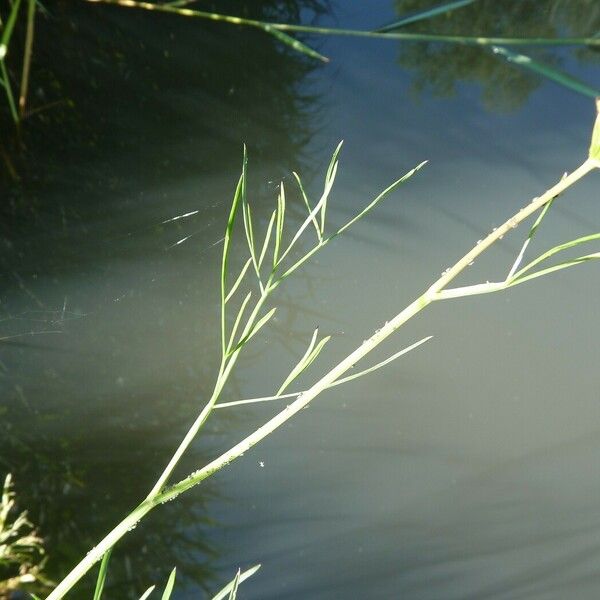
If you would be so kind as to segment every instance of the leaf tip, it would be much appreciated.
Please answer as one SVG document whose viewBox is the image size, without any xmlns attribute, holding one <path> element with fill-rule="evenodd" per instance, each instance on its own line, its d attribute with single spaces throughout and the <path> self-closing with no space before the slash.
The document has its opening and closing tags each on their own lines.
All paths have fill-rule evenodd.
<svg viewBox="0 0 600 600">
<path fill-rule="evenodd" d="M 592 134 L 591 142 L 589 150 L 589 158 L 595 160 L 600 160 L 600 97 L 596 97 L 596 118 Z"/>
</svg>

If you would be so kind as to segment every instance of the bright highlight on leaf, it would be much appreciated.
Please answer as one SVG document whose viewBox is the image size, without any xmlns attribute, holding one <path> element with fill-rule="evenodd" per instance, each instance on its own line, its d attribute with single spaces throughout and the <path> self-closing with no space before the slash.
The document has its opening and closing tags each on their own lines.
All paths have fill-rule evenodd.
<svg viewBox="0 0 600 600">
<path fill-rule="evenodd" d="M 492 50 L 495 54 L 503 57 L 509 62 L 531 71 L 582 95 L 594 98 L 600 95 L 600 91 L 573 77 L 555 68 L 533 59 L 526 55 L 514 52 L 506 48 L 498 46 L 492 46 Z"/>
<path fill-rule="evenodd" d="M 590 148 L 589 151 L 589 158 L 600 161 L 600 96 L 596 100 L 596 104 L 597 114 L 593 130 Z"/>
<path fill-rule="evenodd" d="M 222 600 L 231 598 L 231 595 L 233 591 L 237 592 L 238 586 L 253 575 L 260 569 L 261 565 L 258 564 L 242 572 L 239 569 L 232 581 L 231 581 L 213 596 L 211 600 Z"/>
</svg>

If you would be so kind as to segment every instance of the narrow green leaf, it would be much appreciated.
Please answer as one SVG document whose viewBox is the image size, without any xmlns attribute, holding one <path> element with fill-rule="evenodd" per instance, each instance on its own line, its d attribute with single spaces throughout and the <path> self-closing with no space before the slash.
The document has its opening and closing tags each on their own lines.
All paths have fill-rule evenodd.
<svg viewBox="0 0 600 600">
<path fill-rule="evenodd" d="M 2 36 L 0 38 L 0 60 L 4 60 L 5 57 L 8 51 L 8 47 L 16 21 L 21 1 L 22 0 L 14 0 L 10 13 L 2 32 Z"/>
<path fill-rule="evenodd" d="M 424 343 L 430 340 L 434 336 L 428 336 L 405 348 L 371 367 L 338 380 L 329 385 L 328 388 L 338 386 L 373 372 L 379 369 L 400 357 L 415 349 Z M 216 409 L 227 408 L 242 405 L 260 403 L 296 397 L 305 392 L 295 392 L 286 394 L 240 400 L 231 402 L 223 403 L 215 405 Z"/>
<path fill-rule="evenodd" d="M 274 210 L 269 221 L 261 251 L 258 262 L 259 269 L 262 264 L 267 251 L 274 223 L 278 212 Z"/>
<path fill-rule="evenodd" d="M 155 589 L 156 587 L 157 586 L 153 585 L 146 590 L 140 598 L 139 600 L 146 600 L 151 594 Z"/>
<path fill-rule="evenodd" d="M 227 355 L 231 354 L 231 349 L 234 343 L 236 334 L 243 315 L 245 311 L 247 305 L 252 295 L 252 291 L 248 292 L 239 309 L 232 329 L 227 347 L 226 354 Z"/>
<path fill-rule="evenodd" d="M 176 575 L 176 567 L 171 572 L 164 591 L 162 595 L 161 600 L 169 600 L 171 596 L 174 586 Z"/>
<path fill-rule="evenodd" d="M 337 171 L 338 163 L 338 157 L 344 141 L 342 139 L 334 151 L 327 170 L 325 182 L 324 193 L 325 200 L 321 207 L 321 232 L 323 235 L 325 228 L 325 223 L 327 204 L 327 199 L 334 182 Z"/>
<path fill-rule="evenodd" d="M 273 256 L 273 268 L 274 270 L 280 261 L 279 254 L 283 237 L 285 218 L 285 209 L 286 205 L 285 200 L 285 191 L 283 181 L 280 185 L 280 190 L 277 201 L 276 229 L 275 230 L 275 240 Z"/>
<path fill-rule="evenodd" d="M 203 19 L 235 25 L 255 27 L 263 30 L 268 27 L 277 32 L 294 32 L 318 35 L 341 36 L 410 41 L 422 41 L 482 46 L 497 45 L 524 46 L 528 45 L 543 46 L 565 46 L 582 45 L 595 47 L 600 45 L 600 37 L 542 38 L 519 37 L 515 38 L 499 37 L 447 35 L 398 32 L 385 33 L 361 30 L 321 27 L 308 25 L 281 23 L 272 23 L 223 14 L 170 6 L 166 3 L 162 4 L 132 0 L 86 0 L 91 2 L 120 5 L 126 7 L 176 14 L 186 17 Z"/>
<path fill-rule="evenodd" d="M 252 259 L 256 264 L 256 256 L 254 238 L 254 234 L 252 222 L 252 218 L 250 206 L 244 199 L 242 203 L 243 215 L 244 227 L 248 246 Z"/>
<path fill-rule="evenodd" d="M 337 156 L 341 148 L 343 142 L 340 142 L 335 150 L 328 168 L 325 180 L 324 191 L 319 201 L 296 232 L 290 243 L 277 262 L 277 264 L 281 263 L 290 252 L 309 224 L 315 220 L 317 214 L 321 213 L 321 222 L 320 229 L 322 234 L 324 230 L 326 205 L 332 188 L 335 181 L 338 165 Z M 286 276 L 290 273 L 288 269 Z"/>
<path fill-rule="evenodd" d="M 297 181 L 304 203 L 308 211 L 308 214 L 311 215 L 312 211 L 308 197 L 304 189 L 300 176 L 296 172 L 292 172 Z M 319 241 L 322 241 L 322 234 L 319 227 L 317 220 L 315 216 L 313 216 L 312 221 L 316 231 Z"/>
<path fill-rule="evenodd" d="M 239 583 L 240 575 L 240 571 L 239 568 L 234 579 L 232 583 L 232 587 L 229 596 L 228 600 L 236 600 Z"/>
<path fill-rule="evenodd" d="M 514 274 L 513 279 L 520 279 L 525 273 L 529 271 L 534 267 L 556 254 L 563 251 L 587 242 L 600 239 L 600 232 L 586 236 L 584 236 L 556 246 L 547 251 L 531 262 Z"/>
<path fill-rule="evenodd" d="M 532 226 L 527 237 L 522 246 L 506 278 L 507 281 L 512 278 L 520 265 L 525 254 L 525 251 L 535 235 L 543 219 L 556 199 L 556 197 L 550 200 L 547 204 L 545 204 L 540 214 Z"/>
<path fill-rule="evenodd" d="M 230 594 L 234 584 L 235 578 L 231 581 L 218 592 L 213 596 L 211 600 L 223 600 Z M 238 585 L 245 581 L 259 570 L 262 565 L 258 564 L 248 569 L 240 574 L 238 581 Z"/>
<path fill-rule="evenodd" d="M 600 252 L 586 255 L 567 261 L 552 266 L 522 277 L 515 277 L 512 281 L 508 282 L 507 287 L 511 287 L 539 277 L 547 275 L 560 270 L 574 266 L 593 260 L 600 259 Z"/>
<path fill-rule="evenodd" d="M 424 161 L 408 172 L 385 189 L 368 205 L 362 211 L 343 226 L 333 235 L 338 236 L 362 218 L 386 196 L 392 191 L 411 177 L 428 162 Z"/>
<path fill-rule="evenodd" d="M 249 267 L 252 262 L 252 258 L 249 258 L 244 265 L 239 275 L 231 289 L 225 298 L 225 302 L 228 302 L 237 290 L 247 271 Z"/>
<path fill-rule="evenodd" d="M 326 63 L 330 60 L 307 45 L 275 28 L 269 24 L 264 24 L 261 28 L 267 33 L 273 36 L 277 39 L 295 50 L 312 58 L 317 59 Z"/>
<path fill-rule="evenodd" d="M 507 61 L 534 72 L 571 90 L 589 97 L 595 98 L 600 95 L 600 91 L 573 77 L 555 68 L 533 59 L 526 55 L 517 53 L 500 46 L 492 46 L 492 51 L 496 54 L 504 57 Z"/>
<path fill-rule="evenodd" d="M 245 189 L 245 185 L 247 164 L 247 151 L 244 144 L 243 157 L 242 172 L 236 188 L 225 232 L 221 272 L 221 334 L 222 352 L 224 356 L 226 352 L 226 301 L 227 295 L 226 291 L 227 283 L 229 253 L 232 235 L 237 211 Z"/>
<path fill-rule="evenodd" d="M 345 377 L 334 382 L 330 387 L 332 387 L 343 384 L 371 373 L 379 369 L 400 357 L 408 353 L 433 338 L 433 336 L 428 336 L 392 355 L 386 359 L 366 369 L 349 376 Z"/>
<path fill-rule="evenodd" d="M 305 368 L 306 361 L 307 361 L 314 348 L 318 334 L 318 328 L 316 328 L 313 334 L 307 349 L 304 354 L 289 374 L 276 393 L 276 397 L 283 393 L 288 386 L 296 379 Z"/>
<path fill-rule="evenodd" d="M 595 122 L 593 129 L 591 143 L 589 151 L 589 158 L 596 160 L 600 160 L 600 98 L 596 98 L 596 104 L 597 114 Z"/>
<path fill-rule="evenodd" d="M 478 0 L 456 0 L 434 6 L 428 9 L 418 11 L 404 17 L 376 30 L 376 32 L 381 33 L 390 32 L 403 27 L 406 25 L 431 18 L 440 14 L 444 14 L 473 3 Z"/>
<path fill-rule="evenodd" d="M 277 308 L 276 307 L 272 309 L 257 322 L 249 333 L 237 343 L 235 347 L 231 350 L 227 352 L 228 357 L 229 356 L 236 352 L 242 347 L 260 331 L 264 325 L 266 325 L 276 312 Z"/>
<path fill-rule="evenodd" d="M 93 600 L 100 600 L 104 589 L 108 565 L 112 551 L 111 547 L 104 555 L 101 562 L 98 576 L 93 597 Z"/>
</svg>

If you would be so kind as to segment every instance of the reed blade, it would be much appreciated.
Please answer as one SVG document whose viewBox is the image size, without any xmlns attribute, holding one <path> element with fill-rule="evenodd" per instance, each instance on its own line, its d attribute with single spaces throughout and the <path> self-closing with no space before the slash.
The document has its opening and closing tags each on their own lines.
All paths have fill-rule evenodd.
<svg viewBox="0 0 600 600">
<path fill-rule="evenodd" d="M 172 592 L 174 587 L 176 575 L 176 567 L 171 572 L 164 591 L 162 595 L 161 600 L 170 600 Z"/>
<path fill-rule="evenodd" d="M 450 12 L 459 8 L 472 4 L 478 0 L 456 0 L 451 2 L 446 2 L 424 10 L 418 11 L 403 17 L 387 25 L 377 29 L 376 32 L 381 33 L 391 32 L 413 23 L 429 19 L 438 15 Z"/>
<path fill-rule="evenodd" d="M 234 584 L 235 578 L 231 581 L 218 592 L 213 596 L 211 600 L 223 600 L 230 594 Z M 238 585 L 242 583 L 252 576 L 260 569 L 261 565 L 258 564 L 240 573 L 238 580 Z"/>
<path fill-rule="evenodd" d="M 112 551 L 111 547 L 104 555 L 101 562 L 98 576 L 93 596 L 93 600 L 100 600 L 103 592 L 106 579 L 108 565 Z"/>
<path fill-rule="evenodd" d="M 535 60 L 524 54 L 514 52 L 506 48 L 498 46 L 492 46 L 492 50 L 494 54 L 501 56 L 511 63 L 542 76 L 543 77 L 584 96 L 595 98 L 600 95 L 600 90 L 594 88 L 566 73 L 539 61 Z"/>
</svg>

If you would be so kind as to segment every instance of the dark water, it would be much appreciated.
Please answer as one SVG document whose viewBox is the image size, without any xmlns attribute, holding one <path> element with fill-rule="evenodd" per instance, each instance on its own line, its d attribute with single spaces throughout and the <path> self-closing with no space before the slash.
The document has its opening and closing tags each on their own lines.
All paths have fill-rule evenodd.
<svg viewBox="0 0 600 600">
<path fill-rule="evenodd" d="M 3 114 L 2 146 L 11 163 L 3 168 L 0 352 L 0 472 L 13 472 L 20 499 L 47 540 L 49 574 L 57 580 L 147 492 L 211 390 L 219 360 L 219 265 L 222 233 L 245 142 L 250 156 L 250 190 L 257 222 L 271 214 L 278 181 L 299 170 L 316 196 L 330 152 L 342 137 L 345 142 L 331 209 L 332 223 L 342 223 L 394 179 L 426 158 L 429 166 L 280 291 L 281 314 L 244 360 L 224 395 L 229 400 L 271 394 L 302 352 L 314 326 L 334 337 L 325 355 L 301 383 L 309 384 L 409 302 L 479 238 L 584 160 L 593 116 L 591 100 L 504 63 L 481 49 L 339 38 L 306 38 L 332 61 L 322 66 L 258 32 L 113 7 L 57 2 L 37 24 L 31 107 L 44 108 L 27 119 L 17 139 Z M 262 570 L 241 587 L 243 598 L 596 598 L 600 590 L 600 419 L 597 330 L 599 281 L 593 263 L 500 295 L 446 302 L 429 308 L 376 353 L 381 358 L 425 335 L 436 335 L 426 346 L 369 378 L 323 395 L 287 426 L 204 485 L 155 512 L 120 544 L 113 558 L 108 598 L 137 597 L 151 584 L 164 581 L 173 565 L 180 571 L 177 598 L 196 598 L 221 586 L 240 567 L 262 562 Z M 411 30 L 522 35 L 593 35 L 600 28 L 600 11 L 594 1 L 483 1 Z M 375 29 L 427 1 L 321 3 L 219 3 L 219 11 L 282 20 Z M 550 215 L 531 253 L 598 229 L 598 176 L 592 176 L 568 193 Z M 184 476 L 264 422 L 277 408 L 264 406 L 220 412 L 178 471 Z M 539 50 L 529 52 L 598 87 L 600 54 L 589 49 Z M 493 280 L 507 271 L 525 233 L 519 230 L 473 267 L 464 282 Z M 88 598 L 91 581 L 85 580 L 73 598 Z"/>
</svg>

